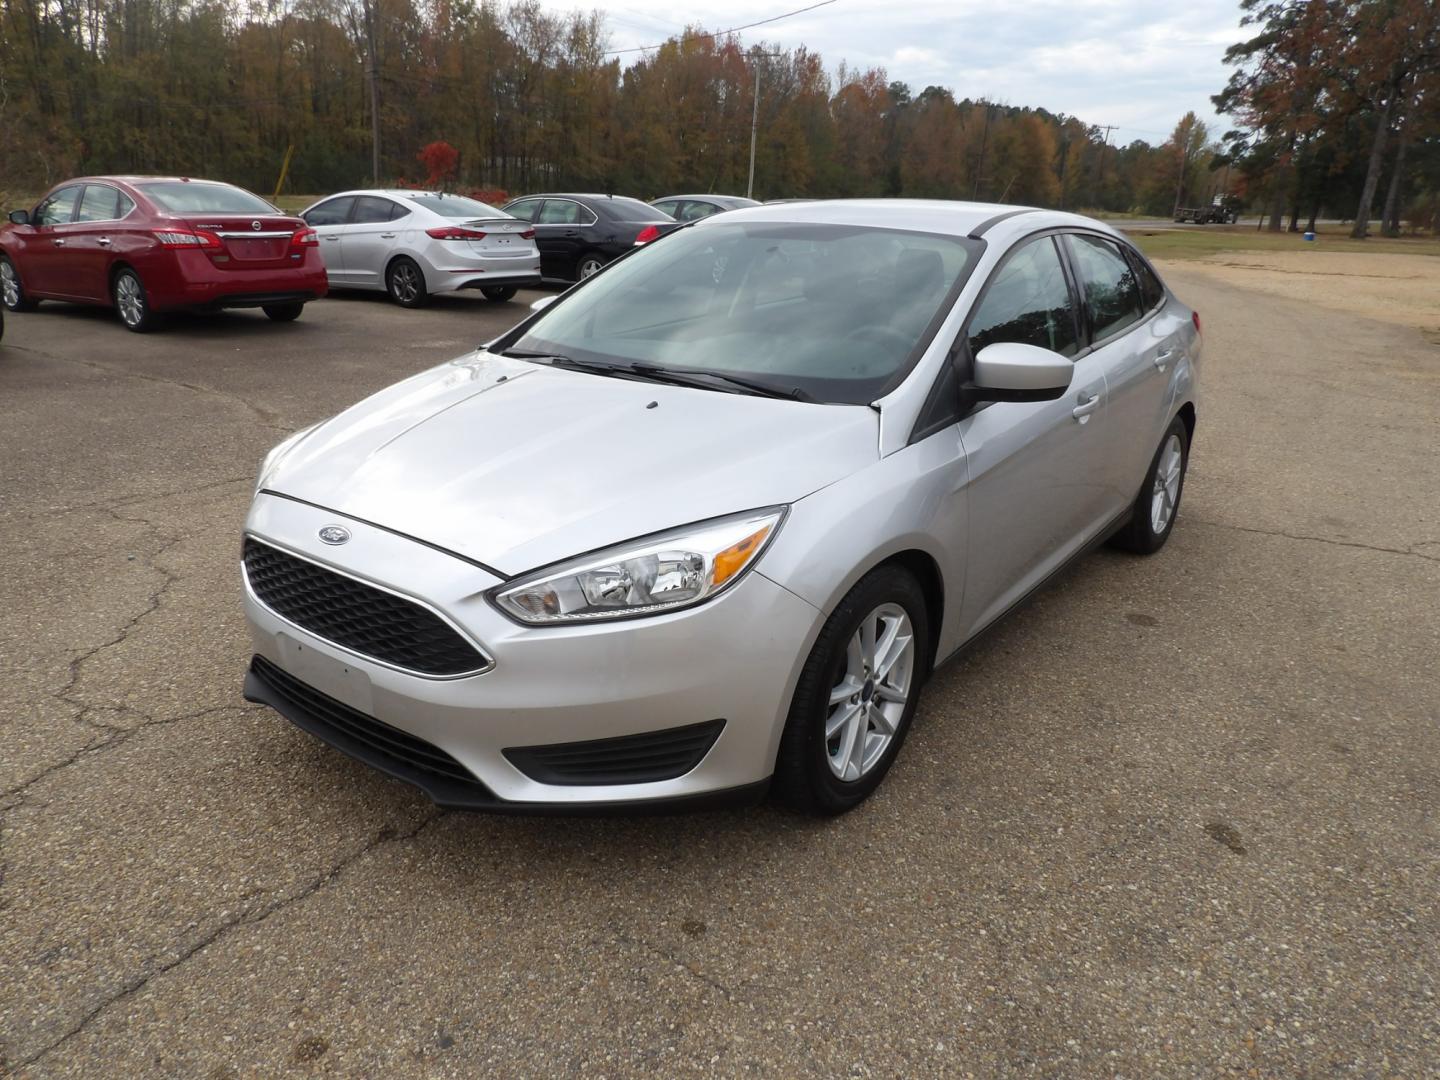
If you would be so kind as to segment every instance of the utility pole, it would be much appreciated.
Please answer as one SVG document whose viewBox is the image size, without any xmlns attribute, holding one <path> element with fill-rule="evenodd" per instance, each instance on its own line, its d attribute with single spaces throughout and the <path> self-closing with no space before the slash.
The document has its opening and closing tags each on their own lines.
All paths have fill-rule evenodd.
<svg viewBox="0 0 1440 1080">
<path fill-rule="evenodd" d="M 1110 132 L 1115 129 L 1116 125 L 1103 125 L 1104 134 L 1099 159 L 1099 172 L 1098 181 L 1100 201 L 1103 207 L 1104 201 L 1105 167 Z"/>
<path fill-rule="evenodd" d="M 372 180 L 376 187 L 381 185 L 380 166 L 380 127 L 377 38 L 376 31 L 376 8 L 379 0 L 365 0 L 364 7 L 369 62 L 368 69 L 371 113 L 372 157 Z"/>
<path fill-rule="evenodd" d="M 1181 133 L 1181 142 L 1178 148 L 1180 153 L 1180 164 L 1175 197 L 1174 213 L 1178 213 L 1184 192 L 1184 185 L 1190 161 L 1190 152 L 1189 143 L 1192 131 L 1191 126 L 1186 126 Z"/>
<path fill-rule="evenodd" d="M 985 160 L 992 115 L 993 105 L 987 101 L 985 105 L 986 112 L 978 161 L 972 193 L 972 198 L 977 200 L 985 164 Z"/>
<path fill-rule="evenodd" d="M 758 124 L 758 107 L 760 92 L 760 85 L 761 67 L 759 60 L 763 58 L 774 58 L 783 55 L 782 53 L 771 53 L 767 54 L 754 51 L 750 54 L 755 67 L 755 84 L 754 97 L 752 105 L 752 121 L 750 141 L 750 153 L 746 197 L 753 198 L 753 187 L 755 167 Z"/>
</svg>

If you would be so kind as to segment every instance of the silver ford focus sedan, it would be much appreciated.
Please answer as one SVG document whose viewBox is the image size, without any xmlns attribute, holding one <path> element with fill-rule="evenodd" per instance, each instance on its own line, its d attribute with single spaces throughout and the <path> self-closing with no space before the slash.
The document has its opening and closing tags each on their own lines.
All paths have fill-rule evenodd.
<svg viewBox="0 0 1440 1080">
<path fill-rule="evenodd" d="M 901 749 L 927 676 L 1088 546 L 1106 540 L 1143 555 L 1159 550 L 1175 523 L 1196 416 L 1200 323 L 1125 238 L 1102 223 L 1066 213 L 962 203 L 887 200 L 798 203 L 743 209 L 702 221 L 616 262 L 477 351 L 408 379 L 279 444 L 264 461 L 242 543 L 246 602 L 254 653 L 244 692 L 330 744 L 456 807 L 564 811 L 751 800 L 767 789 L 801 810 L 831 815 L 855 806 L 878 786 Z"/>
</svg>

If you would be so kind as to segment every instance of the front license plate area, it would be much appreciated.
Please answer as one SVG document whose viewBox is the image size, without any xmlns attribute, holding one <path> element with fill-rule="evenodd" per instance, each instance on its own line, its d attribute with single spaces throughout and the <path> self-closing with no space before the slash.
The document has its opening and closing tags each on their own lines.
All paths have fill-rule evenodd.
<svg viewBox="0 0 1440 1080">
<path fill-rule="evenodd" d="M 313 688 L 368 716 L 373 716 L 373 688 L 368 674 L 347 662 L 318 651 L 308 643 L 299 641 L 284 631 L 275 634 L 282 666 L 296 678 Z"/>
</svg>

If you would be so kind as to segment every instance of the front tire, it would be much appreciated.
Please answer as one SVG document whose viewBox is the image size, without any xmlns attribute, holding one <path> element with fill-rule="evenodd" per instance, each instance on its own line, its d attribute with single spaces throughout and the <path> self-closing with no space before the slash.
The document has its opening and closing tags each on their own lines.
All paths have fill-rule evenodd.
<svg viewBox="0 0 1440 1080">
<path fill-rule="evenodd" d="M 130 268 L 124 268 L 115 277 L 112 292 L 115 309 L 122 324 L 132 332 L 143 333 L 154 329 L 158 321 L 150 306 L 145 288 L 138 274 Z"/>
<path fill-rule="evenodd" d="M 18 270 L 8 257 L 0 257 L 0 302 L 3 302 L 5 308 L 13 312 L 26 312 L 35 310 L 37 303 L 26 296 Z"/>
<path fill-rule="evenodd" d="M 1182 419 L 1176 416 L 1162 438 L 1132 509 L 1130 521 L 1111 539 L 1114 546 L 1137 554 L 1148 555 L 1157 552 L 1167 541 L 1177 516 L 1188 462 L 1189 440 L 1188 430 Z"/>
<path fill-rule="evenodd" d="M 275 304 L 263 305 L 262 309 L 268 318 L 276 322 L 288 322 L 293 321 L 299 317 L 303 311 L 304 303 L 289 303 L 287 304 Z"/>
<path fill-rule="evenodd" d="M 401 257 L 394 260 L 386 270 L 386 282 L 388 294 L 393 301 L 403 307 L 416 308 L 425 306 L 430 300 L 423 272 L 415 261 L 407 257 Z"/>
<path fill-rule="evenodd" d="M 518 290 L 516 286 L 488 286 L 481 289 L 482 294 L 487 299 L 499 303 L 509 302 L 515 296 Z"/>
<path fill-rule="evenodd" d="M 781 802 L 806 814 L 835 815 L 856 807 L 878 787 L 894 761 L 910 727 L 929 665 L 930 630 L 925 597 L 915 577 L 897 566 L 884 566 L 868 574 L 849 592 L 826 621 L 798 681 L 778 753 L 772 790 Z"/>
</svg>

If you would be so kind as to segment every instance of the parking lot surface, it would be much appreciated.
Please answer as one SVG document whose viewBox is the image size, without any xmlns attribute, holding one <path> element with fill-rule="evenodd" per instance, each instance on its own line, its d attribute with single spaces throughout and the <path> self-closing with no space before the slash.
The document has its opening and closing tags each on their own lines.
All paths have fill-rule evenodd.
<svg viewBox="0 0 1440 1080">
<path fill-rule="evenodd" d="M 0 1075 L 63 1077 L 808 1075 L 1432 1076 L 1440 1057 L 1440 674 L 1440 471 L 1434 467 L 1440 352 L 1416 331 L 1257 296 L 1176 268 L 1168 280 L 1206 318 L 1205 392 L 1181 518 L 1166 550 L 1150 560 L 1095 552 L 930 684 L 906 750 L 877 797 L 843 820 L 809 821 L 770 808 L 666 818 L 555 820 L 439 813 L 417 793 L 337 754 L 239 694 L 248 652 L 240 605 L 238 538 L 259 457 L 278 439 L 397 379 L 462 352 L 514 322 L 533 293 L 501 306 L 465 293 L 412 313 L 364 296 L 326 299 L 286 326 L 252 313 L 176 319 L 161 334 L 132 336 L 103 312 L 53 306 L 7 319 L 0 376 Z"/>
</svg>

